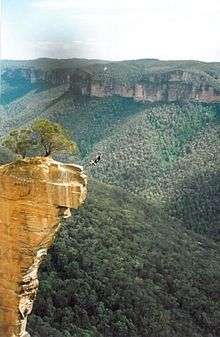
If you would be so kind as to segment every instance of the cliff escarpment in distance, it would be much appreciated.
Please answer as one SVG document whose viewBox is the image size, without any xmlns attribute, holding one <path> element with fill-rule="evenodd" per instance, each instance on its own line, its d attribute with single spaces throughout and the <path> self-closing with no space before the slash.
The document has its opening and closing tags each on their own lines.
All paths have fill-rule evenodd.
<svg viewBox="0 0 220 337">
<path fill-rule="evenodd" d="M 46 86 L 52 86 L 67 85 L 73 95 L 81 96 L 102 97 L 120 96 L 132 98 L 137 101 L 150 102 L 201 102 L 208 103 L 220 101 L 220 63 L 208 63 L 196 61 L 162 61 L 155 59 L 149 59 L 111 62 L 98 60 L 65 60 L 39 59 L 25 62 L 19 61 L 15 62 L 3 61 L 1 79 L 2 77 L 2 101 L 6 104 L 16 97 L 18 97 L 31 90 L 38 88 L 42 89 Z"/>
<path fill-rule="evenodd" d="M 85 86 L 83 87 L 85 80 L 79 82 L 79 73 L 82 73 L 81 78 L 85 78 L 85 74 L 87 74 L 87 86 L 90 90 L 89 95 L 94 96 L 103 97 L 117 95 L 123 97 L 131 97 L 137 100 L 154 102 L 187 101 L 193 100 L 198 101 L 209 101 L 219 100 L 220 86 L 220 63 L 210 63 L 195 61 L 163 61 L 155 59 L 141 59 L 139 60 L 133 60 L 113 62 L 109 63 L 88 65 L 74 72 L 70 79 L 72 87 L 78 83 L 83 89 L 82 94 L 85 90 Z"/>
<path fill-rule="evenodd" d="M 62 85 L 69 85 L 69 79 L 72 73 L 77 69 L 96 63 L 104 63 L 105 61 L 81 59 L 66 59 L 64 60 L 60 59 L 41 58 L 33 60 L 1 60 L 1 95 L 0 104 L 7 104 L 26 94 L 31 91 L 35 90 L 39 91 L 43 90 L 47 87 L 54 87 Z"/>
<path fill-rule="evenodd" d="M 86 188 L 87 182 L 81 166 L 59 163 L 50 158 L 37 157 L 14 162 L 0 167 L 0 271 L 1 278 L 0 291 L 0 337 L 23 337 L 28 336 L 26 329 L 27 317 L 31 313 L 33 304 L 38 288 L 38 269 L 42 259 L 53 242 L 56 233 L 59 228 L 59 223 L 60 217 L 66 217 L 70 216 L 70 208 L 77 208 L 82 204 L 86 197 Z"/>
<path fill-rule="evenodd" d="M 214 83 L 210 83 L 211 78 L 205 77 L 203 78 L 201 75 L 182 70 L 175 70 L 173 71 L 165 72 L 161 74 L 150 74 L 142 78 L 138 83 L 126 85 L 120 84 L 114 84 L 114 82 L 110 82 L 109 84 L 103 84 L 99 82 L 95 82 L 91 84 L 90 96 L 105 97 L 117 95 L 123 97 L 131 97 L 138 101 L 149 102 L 188 102 L 186 101 L 195 102 L 202 102 L 206 103 L 220 101 L 220 91 Z"/>
</svg>

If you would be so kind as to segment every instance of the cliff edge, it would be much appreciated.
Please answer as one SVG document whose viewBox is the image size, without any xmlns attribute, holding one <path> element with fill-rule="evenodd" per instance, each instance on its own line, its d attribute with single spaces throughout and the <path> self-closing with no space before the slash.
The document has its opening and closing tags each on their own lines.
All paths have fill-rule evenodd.
<svg viewBox="0 0 220 337">
<path fill-rule="evenodd" d="M 37 157 L 18 161 L 7 165 L 0 166 L 0 281 L 0 337 L 24 337 L 29 335 L 26 331 L 27 316 L 31 313 L 33 304 L 38 288 L 38 281 L 37 274 L 39 266 L 43 256 L 47 254 L 47 250 L 53 242 L 56 233 L 59 227 L 59 223 L 60 217 L 69 217 L 71 208 L 77 208 L 82 204 L 86 197 L 86 187 L 87 183 L 86 176 L 83 172 L 82 167 L 75 165 L 59 163 L 50 158 Z"/>
<path fill-rule="evenodd" d="M 127 81 L 127 83 L 121 79 L 117 79 L 110 73 L 104 72 L 91 75 L 91 74 L 84 71 L 78 71 L 71 75 L 70 80 L 70 89 L 72 93 L 79 96 L 104 97 L 120 96 L 121 97 L 132 98 L 137 101 L 148 102 L 196 102 L 211 103 L 220 101 L 220 84 L 219 80 L 204 72 L 202 73 L 187 70 L 175 69 L 176 70 L 157 71 L 146 73 L 137 78 L 132 82 Z"/>
</svg>

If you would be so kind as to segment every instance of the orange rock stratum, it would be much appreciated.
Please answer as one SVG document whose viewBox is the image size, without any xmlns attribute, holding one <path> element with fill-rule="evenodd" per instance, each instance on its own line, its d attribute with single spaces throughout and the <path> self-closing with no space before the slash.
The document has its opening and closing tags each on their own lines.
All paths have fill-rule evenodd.
<svg viewBox="0 0 220 337">
<path fill-rule="evenodd" d="M 53 242 L 56 233 L 59 227 L 59 221 L 60 217 L 69 217 L 71 208 L 77 208 L 82 204 L 86 197 L 86 177 L 80 166 L 68 164 L 64 164 L 57 162 L 50 158 L 44 158 L 38 157 L 18 161 L 7 165 L 0 166 L 0 337 L 24 337 L 29 336 L 26 330 L 27 317 L 31 312 L 38 286 L 37 272 L 42 259 Z"/>
</svg>

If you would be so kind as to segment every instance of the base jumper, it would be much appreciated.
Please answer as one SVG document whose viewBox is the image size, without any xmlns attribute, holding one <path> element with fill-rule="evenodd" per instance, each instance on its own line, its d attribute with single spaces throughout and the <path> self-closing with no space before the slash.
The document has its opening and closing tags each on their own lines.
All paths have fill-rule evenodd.
<svg viewBox="0 0 220 337">
<path fill-rule="evenodd" d="M 101 160 L 101 155 L 102 157 L 101 153 L 98 153 L 96 157 L 90 161 L 90 165 L 96 166 L 99 161 Z"/>
</svg>

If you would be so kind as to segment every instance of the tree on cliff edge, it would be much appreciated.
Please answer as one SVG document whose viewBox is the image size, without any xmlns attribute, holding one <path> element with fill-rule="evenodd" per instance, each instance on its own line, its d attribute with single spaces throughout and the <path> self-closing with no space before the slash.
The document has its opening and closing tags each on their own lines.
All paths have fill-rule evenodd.
<svg viewBox="0 0 220 337">
<path fill-rule="evenodd" d="M 35 141 L 44 152 L 45 156 L 49 156 L 53 153 L 58 152 L 62 152 L 75 153 L 77 149 L 77 145 L 71 139 L 67 132 L 60 124 L 51 122 L 45 118 L 41 118 L 34 121 L 31 127 L 33 132 Z"/>
<path fill-rule="evenodd" d="M 33 155 L 40 152 L 44 151 L 44 156 L 49 156 L 54 153 L 58 152 L 62 152 L 75 153 L 77 149 L 77 145 L 72 141 L 67 132 L 62 126 L 57 123 L 50 122 L 49 120 L 42 118 L 34 121 L 30 128 L 20 128 L 12 130 L 5 138 L 2 143 L 2 146 L 8 149 L 17 155 L 24 158 L 28 155 Z"/>
</svg>

